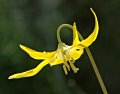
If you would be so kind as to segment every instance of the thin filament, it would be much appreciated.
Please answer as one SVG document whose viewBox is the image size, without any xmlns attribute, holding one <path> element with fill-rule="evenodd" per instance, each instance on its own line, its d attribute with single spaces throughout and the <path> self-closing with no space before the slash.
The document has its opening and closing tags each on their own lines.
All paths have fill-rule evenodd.
<svg viewBox="0 0 120 94">
<path fill-rule="evenodd" d="M 63 68 L 66 75 L 68 74 L 67 69 L 65 65 L 63 65 Z"/>
</svg>

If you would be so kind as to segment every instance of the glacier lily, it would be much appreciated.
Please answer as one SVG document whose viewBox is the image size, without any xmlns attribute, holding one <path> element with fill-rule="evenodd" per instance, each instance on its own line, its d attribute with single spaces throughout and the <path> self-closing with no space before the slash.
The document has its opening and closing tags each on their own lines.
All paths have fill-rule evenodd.
<svg viewBox="0 0 120 94">
<path fill-rule="evenodd" d="M 37 67 L 27 71 L 20 73 L 15 74 L 10 76 L 9 79 L 15 79 L 27 77 L 33 76 L 39 72 L 42 68 L 48 64 L 51 66 L 61 64 L 63 64 L 63 68 L 66 75 L 68 74 L 68 71 L 70 71 L 70 67 L 72 69 L 74 73 L 78 73 L 76 72 L 80 69 L 78 68 L 76 68 L 74 64 L 75 62 L 75 60 L 79 59 L 83 53 L 84 52 L 84 48 L 85 48 L 91 45 L 96 39 L 98 34 L 99 28 L 99 27 L 96 15 L 92 9 L 91 10 L 94 16 L 95 20 L 95 27 L 91 35 L 89 36 L 85 39 L 81 41 L 79 40 L 78 31 L 76 27 L 76 25 L 74 22 L 73 26 L 68 24 L 63 24 L 58 28 L 57 33 L 58 42 L 59 42 L 57 50 L 52 52 L 40 52 L 33 50 L 32 49 L 22 45 L 20 45 L 20 48 L 26 52 L 33 58 L 39 60 L 44 60 L 44 61 L 40 63 Z M 67 45 L 61 41 L 60 36 L 60 30 L 64 27 L 68 27 L 72 29 L 73 31 L 73 42 L 71 46 Z"/>
</svg>

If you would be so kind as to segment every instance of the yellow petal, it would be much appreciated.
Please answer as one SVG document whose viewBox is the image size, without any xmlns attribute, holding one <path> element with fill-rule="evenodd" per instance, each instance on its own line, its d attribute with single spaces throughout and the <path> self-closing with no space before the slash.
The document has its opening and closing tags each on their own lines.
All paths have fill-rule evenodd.
<svg viewBox="0 0 120 94">
<path fill-rule="evenodd" d="M 27 77 L 33 76 L 39 72 L 42 68 L 50 62 L 50 59 L 46 60 L 45 60 L 42 62 L 35 68 L 24 72 L 15 74 L 10 76 L 8 79 L 15 79 Z"/>
<path fill-rule="evenodd" d="M 68 50 L 70 57 L 71 58 L 75 60 L 76 60 L 81 57 L 81 56 L 83 53 L 84 52 L 83 47 L 78 45 L 79 46 L 74 46 L 70 49 Z"/>
<path fill-rule="evenodd" d="M 77 26 L 76 28 L 76 23 L 74 21 L 73 28 L 73 45 L 78 45 L 80 42 L 78 35 Z"/>
<path fill-rule="evenodd" d="M 21 50 L 22 49 L 29 54 L 32 58 L 37 59 L 46 59 L 50 58 L 54 55 L 56 51 L 52 52 L 38 52 L 27 47 L 22 45 L 20 45 Z"/>
<path fill-rule="evenodd" d="M 93 8 L 90 8 L 94 16 L 95 20 L 95 27 L 93 32 L 89 37 L 82 41 L 81 42 L 80 44 L 84 45 L 86 47 L 90 46 L 96 39 L 98 34 L 99 28 L 99 26 L 96 14 L 95 13 L 92 9 Z"/>
<path fill-rule="evenodd" d="M 64 61 L 64 59 L 61 59 L 57 58 L 55 59 L 51 62 L 50 63 L 49 62 L 50 66 L 59 65 L 57 64 L 62 64 Z"/>
<path fill-rule="evenodd" d="M 50 62 L 50 66 L 61 64 L 63 63 L 65 58 L 64 57 L 62 52 L 57 52 L 59 53 L 56 53 L 54 57 L 53 56 L 53 60 Z"/>
</svg>

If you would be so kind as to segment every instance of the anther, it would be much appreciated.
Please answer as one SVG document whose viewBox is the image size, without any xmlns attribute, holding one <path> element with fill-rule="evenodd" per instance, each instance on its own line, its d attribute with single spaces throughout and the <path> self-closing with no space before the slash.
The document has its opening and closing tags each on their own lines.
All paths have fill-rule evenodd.
<svg viewBox="0 0 120 94">
<path fill-rule="evenodd" d="M 63 68 L 66 75 L 68 74 L 67 69 L 65 65 L 63 65 Z"/>
</svg>

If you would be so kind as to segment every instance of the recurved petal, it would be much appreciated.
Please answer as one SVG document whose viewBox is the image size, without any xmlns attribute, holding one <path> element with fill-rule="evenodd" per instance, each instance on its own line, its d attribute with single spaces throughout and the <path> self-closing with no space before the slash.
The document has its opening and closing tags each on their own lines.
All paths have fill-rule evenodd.
<svg viewBox="0 0 120 94">
<path fill-rule="evenodd" d="M 15 79 L 27 77 L 33 76 L 39 72 L 42 68 L 50 62 L 49 58 L 48 60 L 45 60 L 39 64 L 36 68 L 20 73 L 17 73 L 13 75 L 12 75 L 7 79 Z"/>
<path fill-rule="evenodd" d="M 86 47 L 90 46 L 96 39 L 98 34 L 99 28 L 99 26 L 96 14 L 95 13 L 92 8 L 90 8 L 94 16 L 95 20 L 95 27 L 93 32 L 89 37 L 82 41 L 81 42 L 80 44 L 84 45 Z"/>
<path fill-rule="evenodd" d="M 80 42 L 78 35 L 78 31 L 76 25 L 76 23 L 74 21 L 73 28 L 73 45 L 78 45 Z"/>
<path fill-rule="evenodd" d="M 29 54 L 32 58 L 36 59 L 40 59 L 38 60 L 43 59 L 47 59 L 52 57 L 56 52 L 57 51 L 49 52 L 39 52 L 25 46 L 21 45 L 20 44 L 20 48 Z"/>
</svg>

